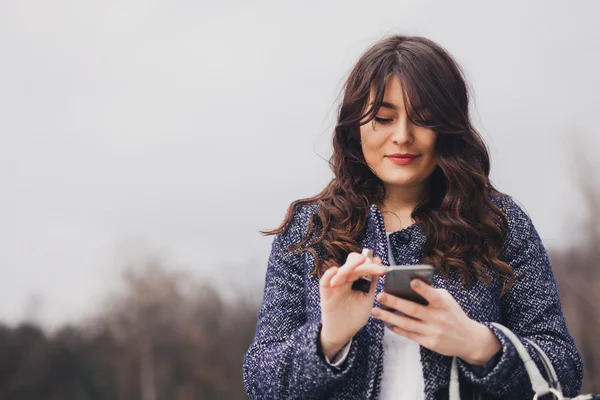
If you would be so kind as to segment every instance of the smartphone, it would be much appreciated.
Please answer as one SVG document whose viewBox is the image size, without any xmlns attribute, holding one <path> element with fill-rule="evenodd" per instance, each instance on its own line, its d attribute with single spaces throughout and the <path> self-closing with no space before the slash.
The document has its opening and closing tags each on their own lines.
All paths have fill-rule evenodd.
<svg viewBox="0 0 600 400">
<path fill-rule="evenodd" d="M 417 265 L 400 265 L 388 267 L 385 277 L 384 286 L 384 291 L 401 298 L 406 299 L 427 306 L 429 302 L 410 287 L 411 280 L 416 278 L 420 279 L 430 285 L 432 285 L 434 267 L 426 264 L 421 264 Z M 390 308 L 381 304 L 382 309 L 390 310 Z"/>
</svg>

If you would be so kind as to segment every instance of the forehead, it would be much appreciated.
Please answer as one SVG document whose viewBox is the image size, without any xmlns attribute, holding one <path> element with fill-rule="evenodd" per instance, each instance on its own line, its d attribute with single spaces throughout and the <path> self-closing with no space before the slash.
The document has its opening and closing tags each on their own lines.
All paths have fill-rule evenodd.
<svg viewBox="0 0 600 400">
<path fill-rule="evenodd" d="M 396 74 L 391 74 L 387 79 L 385 84 L 383 101 L 381 105 L 381 109 L 390 109 L 398 111 L 405 109 L 404 89 L 401 80 Z M 377 89 L 375 85 L 371 85 L 369 104 L 371 104 L 375 99 Z M 407 100 L 410 105 L 410 100 L 407 95 Z"/>
</svg>

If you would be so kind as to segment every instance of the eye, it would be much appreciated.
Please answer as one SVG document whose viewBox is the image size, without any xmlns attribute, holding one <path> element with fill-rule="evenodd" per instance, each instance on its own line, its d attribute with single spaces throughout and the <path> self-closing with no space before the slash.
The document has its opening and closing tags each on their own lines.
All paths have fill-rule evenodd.
<svg viewBox="0 0 600 400">
<path fill-rule="evenodd" d="M 392 119 L 381 118 L 379 117 L 374 117 L 374 119 L 375 121 L 384 125 L 388 124 L 392 122 Z"/>
</svg>

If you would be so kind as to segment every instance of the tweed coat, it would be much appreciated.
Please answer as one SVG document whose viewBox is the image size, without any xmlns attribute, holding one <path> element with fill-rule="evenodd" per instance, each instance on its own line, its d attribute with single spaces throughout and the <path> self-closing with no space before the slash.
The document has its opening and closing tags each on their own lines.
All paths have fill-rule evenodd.
<svg viewBox="0 0 600 400">
<path fill-rule="evenodd" d="M 263 297 L 254 338 L 243 360 L 243 382 L 250 399 L 333 399 L 356 400 L 377 399 L 380 388 L 383 365 L 383 322 L 371 317 L 354 337 L 347 358 L 341 367 L 336 368 L 326 362 L 319 341 L 321 322 L 319 279 L 309 275 L 316 262 L 310 252 L 292 253 L 287 250 L 288 246 L 301 240 L 307 231 L 307 223 L 317 209 L 317 205 L 295 206 L 292 223 L 287 230 L 275 237 L 268 262 Z M 432 283 L 433 288 L 446 288 L 470 318 L 489 327 L 501 342 L 502 348 L 495 364 L 485 369 L 484 373 L 458 358 L 462 399 L 471 399 L 475 393 L 481 393 L 485 399 L 532 399 L 533 393 L 525 369 L 513 346 L 503 333 L 489 323 L 496 321 L 511 329 L 522 341 L 541 371 L 543 366 L 524 338 L 532 339 L 548 354 L 556 370 L 565 395 L 573 397 L 580 389 L 583 377 L 583 363 L 565 323 L 554 277 L 547 254 L 537 231 L 528 215 L 507 195 L 496 193 L 490 197 L 506 215 L 509 229 L 499 257 L 512 267 L 515 275 L 515 284 L 507 295 L 500 298 L 501 281 L 497 279 L 489 286 L 477 281 L 469 288 L 462 286 L 458 274 L 453 270 L 447 278 L 436 269 Z M 447 399 L 452 358 L 420 346 L 426 400 Z M 390 235 L 392 254 L 397 264 L 419 264 L 425 237 L 424 232 L 417 223 Z M 379 208 L 374 203 L 369 208 L 366 228 L 359 241 L 362 247 L 372 249 L 385 266 L 389 265 L 387 242 L 383 217 Z M 384 275 L 377 282 L 376 294 L 383 291 Z M 375 298 L 374 305 L 379 308 L 380 304 Z"/>
</svg>

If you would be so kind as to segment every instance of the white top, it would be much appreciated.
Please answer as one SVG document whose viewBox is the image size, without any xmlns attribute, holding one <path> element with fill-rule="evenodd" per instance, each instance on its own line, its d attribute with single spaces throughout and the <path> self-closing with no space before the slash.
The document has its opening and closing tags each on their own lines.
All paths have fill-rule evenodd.
<svg viewBox="0 0 600 400">
<path fill-rule="evenodd" d="M 384 328 L 383 349 L 383 373 L 380 392 L 378 398 L 381 400 L 424 400 L 424 381 L 420 356 L 420 347 L 418 343 L 395 333 L 387 327 Z M 331 361 L 326 357 L 327 362 L 334 366 L 340 366 L 346 358 L 353 340 L 350 340 Z M 389 236 L 391 232 L 386 232 L 388 241 L 388 250 L 390 265 L 396 265 L 393 258 Z"/>
</svg>

